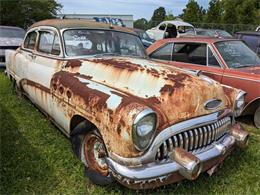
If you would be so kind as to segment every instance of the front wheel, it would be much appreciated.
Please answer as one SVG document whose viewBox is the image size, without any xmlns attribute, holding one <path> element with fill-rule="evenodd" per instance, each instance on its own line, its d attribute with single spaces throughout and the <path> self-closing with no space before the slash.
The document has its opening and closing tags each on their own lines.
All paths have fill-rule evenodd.
<svg viewBox="0 0 260 195">
<path fill-rule="evenodd" d="M 256 110 L 254 116 L 254 123 L 257 128 L 260 129 L 260 105 Z"/>
<path fill-rule="evenodd" d="M 106 149 L 103 141 L 100 134 L 99 134 L 97 130 L 93 130 L 85 134 L 80 134 L 76 135 L 71 139 L 74 140 L 79 140 L 76 142 L 72 142 L 74 151 L 79 151 L 75 153 L 85 165 L 85 176 L 87 176 L 94 184 L 101 185 L 107 185 L 113 182 L 113 177 L 109 170 L 108 166 L 105 160 L 105 158 L 107 155 Z"/>
</svg>

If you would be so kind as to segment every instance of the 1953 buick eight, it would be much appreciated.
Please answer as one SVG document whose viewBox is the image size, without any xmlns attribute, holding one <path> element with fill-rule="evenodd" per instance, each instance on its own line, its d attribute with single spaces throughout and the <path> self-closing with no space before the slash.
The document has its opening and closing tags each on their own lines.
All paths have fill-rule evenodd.
<svg viewBox="0 0 260 195">
<path fill-rule="evenodd" d="M 38 22 L 31 26 L 27 33 L 23 45 L 15 51 L 6 51 L 7 74 L 14 83 L 18 92 L 25 95 L 47 115 L 71 140 L 73 151 L 85 165 L 85 173 L 94 183 L 102 185 L 110 183 L 115 180 L 128 187 L 136 189 L 145 188 L 153 188 L 186 179 L 195 180 L 201 172 L 206 171 L 212 173 L 218 164 L 222 162 L 230 153 L 236 144 L 241 147 L 246 147 L 249 135 L 239 124 L 234 121 L 234 116 L 239 115 L 244 105 L 245 92 L 221 84 L 195 72 L 190 72 L 147 59 L 142 43 L 136 34 L 124 28 L 98 23 L 75 19 L 55 19 Z"/>
</svg>

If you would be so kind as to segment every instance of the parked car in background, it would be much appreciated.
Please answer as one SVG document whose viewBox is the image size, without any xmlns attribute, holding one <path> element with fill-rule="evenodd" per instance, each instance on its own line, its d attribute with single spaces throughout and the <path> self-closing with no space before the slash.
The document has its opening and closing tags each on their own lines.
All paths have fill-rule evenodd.
<svg viewBox="0 0 260 195">
<path fill-rule="evenodd" d="M 5 50 L 8 49 L 12 49 L 14 50 L 18 48 L 22 42 L 25 34 L 25 31 L 22 29 L 17 27 L 5 26 L 0 26 L 0 66 L 5 66 Z"/>
<path fill-rule="evenodd" d="M 232 39 L 202 38 L 197 38 L 185 38 L 162 40 L 158 41 L 151 46 L 147 50 L 149 56 L 154 59 L 165 60 L 168 64 L 179 67 L 194 70 L 199 70 L 202 74 L 206 75 L 223 84 L 239 88 L 247 92 L 246 99 L 246 105 L 243 111 L 243 115 L 252 114 L 254 115 L 254 122 L 257 127 L 260 128 L 260 60 L 258 56 L 240 40 Z"/>
<path fill-rule="evenodd" d="M 206 29 L 196 28 L 195 31 L 196 31 L 196 35 L 201 36 L 209 37 L 224 38 L 232 38 L 232 35 L 229 33 L 223 30 L 217 29 Z"/>
<path fill-rule="evenodd" d="M 127 187 L 136 189 L 153 188 L 186 179 L 195 180 L 203 171 L 213 172 L 231 152 L 235 145 L 245 147 L 248 140 L 248 133 L 235 121 L 234 116 L 239 115 L 244 105 L 244 91 L 222 85 L 204 76 L 185 70 L 153 61 L 147 59 L 144 48 L 138 36 L 125 28 L 113 26 L 106 24 L 74 19 L 52 19 L 36 23 L 29 28 L 22 46 L 15 51 L 6 51 L 7 74 L 14 83 L 18 92 L 24 94 L 52 119 L 55 124 L 70 138 L 73 150 L 85 166 L 85 173 L 95 184 L 104 185 L 110 183 L 115 179 Z"/>
<path fill-rule="evenodd" d="M 195 30 L 193 26 L 193 25 L 190 24 L 182 21 L 173 20 L 171 21 L 164 21 L 162 22 L 157 26 L 153 28 L 146 31 L 149 36 L 153 39 L 158 40 L 166 38 L 172 38 L 179 37 L 187 35 L 195 35 Z"/>
<path fill-rule="evenodd" d="M 143 30 L 135 28 L 133 28 L 133 31 L 136 32 L 141 39 L 142 42 L 145 48 L 147 48 L 155 42 L 155 40 L 149 37 L 149 35 Z"/>
<path fill-rule="evenodd" d="M 258 54 L 259 57 L 260 55 L 260 32 L 258 31 L 259 32 L 251 31 L 240 31 L 242 32 L 237 32 L 235 33 L 235 37 L 244 41 L 254 52 Z"/>
</svg>

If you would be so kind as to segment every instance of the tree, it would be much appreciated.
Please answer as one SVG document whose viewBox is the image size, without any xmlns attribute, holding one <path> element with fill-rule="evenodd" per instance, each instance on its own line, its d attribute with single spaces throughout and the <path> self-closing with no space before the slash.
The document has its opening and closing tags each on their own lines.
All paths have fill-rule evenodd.
<svg viewBox="0 0 260 195">
<path fill-rule="evenodd" d="M 209 2 L 209 6 L 206 16 L 206 22 L 209 23 L 221 23 L 221 17 L 223 13 L 222 2 L 219 0 L 212 0 Z"/>
<path fill-rule="evenodd" d="M 164 7 L 159 7 L 159 8 L 155 10 L 151 19 L 149 22 L 149 26 L 150 28 L 155 26 L 159 24 L 161 22 L 165 20 L 166 12 Z"/>
<path fill-rule="evenodd" d="M 223 2 L 223 6 L 224 12 L 222 18 L 222 23 L 231 24 L 236 24 L 238 23 L 238 19 L 237 8 L 239 4 L 240 6 L 243 0 L 226 0 L 224 1 Z"/>
<path fill-rule="evenodd" d="M 257 7 L 255 6 L 256 4 L 256 0 L 244 0 L 241 5 L 237 8 L 238 18 L 238 22 L 242 24 L 257 24 Z M 259 10 L 258 11 L 259 13 Z"/>
<path fill-rule="evenodd" d="M 135 21 L 134 22 L 134 28 L 143 29 L 143 30 L 147 29 L 148 21 L 144 18 L 140 18 L 142 19 L 139 19 Z"/>
<path fill-rule="evenodd" d="M 62 5 L 58 3 L 54 0 L 6 0 L 0 0 L 0 25 L 4 25 L 17 26 L 24 28 L 26 28 L 31 25 L 31 24 L 40 20 L 46 19 L 53 18 L 57 15 L 57 13 L 62 7 Z"/>
<path fill-rule="evenodd" d="M 180 15 L 184 21 L 191 22 L 202 22 L 205 14 L 205 11 L 202 6 L 201 8 L 195 0 L 189 0 L 188 4 L 187 4 L 185 9 L 183 9 L 183 13 L 184 14 Z"/>
<path fill-rule="evenodd" d="M 176 16 L 175 18 L 172 12 L 173 11 L 168 10 L 164 20 L 175 20 L 176 18 Z"/>
</svg>

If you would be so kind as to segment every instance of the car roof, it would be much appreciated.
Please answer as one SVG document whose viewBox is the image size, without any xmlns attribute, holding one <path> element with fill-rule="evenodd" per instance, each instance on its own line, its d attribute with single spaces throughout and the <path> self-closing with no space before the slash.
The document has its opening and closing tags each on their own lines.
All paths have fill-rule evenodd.
<svg viewBox="0 0 260 195">
<path fill-rule="evenodd" d="M 260 36 L 260 31 L 238 31 L 240 32 L 236 32 L 236 34 L 241 34 L 252 35 L 256 35 Z"/>
<path fill-rule="evenodd" d="M 186 22 L 174 20 L 170 20 L 168 21 L 164 21 L 161 23 L 160 24 L 167 23 L 174 24 L 172 25 L 179 26 L 188 26 L 192 27 L 194 26 Z"/>
<path fill-rule="evenodd" d="M 50 26 L 55 28 L 59 30 L 63 29 L 72 28 L 86 28 L 95 29 L 114 30 L 128 33 L 136 35 L 136 33 L 131 30 L 127 28 L 113 25 L 105 23 L 92 21 L 85 19 L 47 19 L 49 20 L 44 20 L 34 23 L 29 29 L 42 26 Z"/>
<path fill-rule="evenodd" d="M 186 42 L 184 41 L 189 42 L 198 42 L 213 43 L 223 41 L 237 40 L 239 39 L 229 38 L 220 38 L 222 39 L 213 37 L 206 37 L 194 36 L 192 37 L 183 37 L 177 38 L 163 39 L 167 42 Z"/>
<path fill-rule="evenodd" d="M 23 30 L 23 31 L 25 30 L 19 27 L 12 26 L 8 26 L 0 25 L 0 30 L 1 28 L 12 29 Z"/>
</svg>

